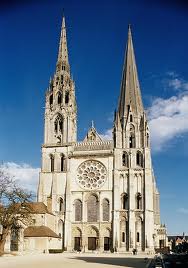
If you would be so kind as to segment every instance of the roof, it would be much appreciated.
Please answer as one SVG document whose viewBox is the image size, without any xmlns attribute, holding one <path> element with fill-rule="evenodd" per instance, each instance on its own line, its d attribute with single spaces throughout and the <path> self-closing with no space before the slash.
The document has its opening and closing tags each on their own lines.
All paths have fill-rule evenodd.
<svg viewBox="0 0 188 268">
<path fill-rule="evenodd" d="M 48 214 L 52 214 L 48 209 L 46 205 L 42 202 L 31 202 L 26 204 L 31 211 L 31 213 L 43 214 L 48 213 Z"/>
<path fill-rule="evenodd" d="M 170 235 L 168 237 L 169 242 L 171 240 L 176 240 L 181 239 L 182 240 L 183 239 L 188 240 L 188 236 L 184 236 L 180 235 L 181 236 L 175 235 L 176 236 Z"/>
<path fill-rule="evenodd" d="M 27 227 L 24 231 L 24 237 L 50 237 L 59 238 L 59 236 L 53 231 L 48 227 L 46 226 L 31 226 Z"/>
</svg>

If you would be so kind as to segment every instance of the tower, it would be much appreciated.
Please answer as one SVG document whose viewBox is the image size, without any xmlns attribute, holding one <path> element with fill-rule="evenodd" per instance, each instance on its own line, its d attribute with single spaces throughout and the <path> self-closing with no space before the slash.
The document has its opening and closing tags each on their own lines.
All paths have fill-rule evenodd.
<svg viewBox="0 0 188 268">
<path fill-rule="evenodd" d="M 75 87 L 74 82 L 71 78 L 70 67 L 68 57 L 67 41 L 66 34 L 65 19 L 63 16 L 62 24 L 60 41 L 59 45 L 59 49 L 55 73 L 53 78 L 50 80 L 49 87 L 46 93 L 45 121 L 45 131 L 44 144 L 60 144 L 71 143 L 76 142 L 77 134 L 77 124 L 76 122 L 77 112 L 75 96 Z"/>
<path fill-rule="evenodd" d="M 117 215 L 114 215 L 114 241 L 120 241 L 119 247 L 122 240 L 125 240 L 126 251 L 135 248 L 139 250 L 153 250 L 154 246 L 154 240 L 155 226 L 158 222 L 156 215 L 159 217 L 159 211 L 156 211 L 155 202 L 156 198 L 159 198 L 155 183 L 155 179 L 153 173 L 150 148 L 150 135 L 145 112 L 143 106 L 135 58 L 131 30 L 129 25 L 128 32 L 128 38 L 123 68 L 119 102 L 115 115 L 113 132 L 114 148 L 114 213 Z M 119 203 L 117 196 L 122 196 Z"/>
<path fill-rule="evenodd" d="M 66 222 L 70 222 L 69 213 L 65 213 L 65 209 L 69 210 L 70 201 L 66 202 L 66 197 L 69 201 L 70 192 L 69 163 L 69 156 L 73 147 L 77 139 L 77 109 L 75 95 L 75 85 L 73 80 L 71 77 L 70 67 L 68 57 L 67 41 L 66 34 L 65 19 L 63 16 L 62 23 L 60 41 L 55 73 L 52 79 L 50 79 L 49 86 L 46 92 L 45 117 L 44 138 L 44 143 L 42 147 L 42 165 L 39 179 L 38 192 L 38 201 L 44 203 L 50 212 L 55 215 L 50 227 L 58 234 L 59 234 L 62 240 L 62 245 L 66 246 L 67 240 L 63 235 L 66 231 L 68 235 Z"/>
</svg>

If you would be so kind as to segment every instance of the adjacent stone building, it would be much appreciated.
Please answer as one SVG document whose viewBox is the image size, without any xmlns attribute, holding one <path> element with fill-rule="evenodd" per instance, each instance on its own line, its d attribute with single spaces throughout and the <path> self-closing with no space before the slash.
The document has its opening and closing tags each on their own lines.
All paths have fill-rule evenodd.
<svg viewBox="0 0 188 268">
<path fill-rule="evenodd" d="M 77 142 L 77 108 L 75 96 L 75 84 L 72 78 L 69 64 L 65 22 L 63 18 L 56 70 L 47 90 L 46 95 L 44 141 L 42 148 L 42 164 L 38 188 L 38 202 L 43 202 L 54 216 L 54 225 L 50 227 L 62 240 L 61 246 L 68 251 L 78 250 L 87 252 L 92 250 L 105 251 L 131 252 L 135 248 L 139 251 L 152 251 L 161 244 L 160 227 L 159 193 L 156 184 L 151 160 L 150 135 L 147 118 L 143 105 L 137 71 L 130 26 L 128 30 L 128 38 L 122 75 L 119 100 L 115 114 L 114 120 L 112 140 L 106 141 L 101 138 L 93 124 L 86 134 L 84 141 Z M 114 89 L 114 95 L 118 90 Z"/>
</svg>

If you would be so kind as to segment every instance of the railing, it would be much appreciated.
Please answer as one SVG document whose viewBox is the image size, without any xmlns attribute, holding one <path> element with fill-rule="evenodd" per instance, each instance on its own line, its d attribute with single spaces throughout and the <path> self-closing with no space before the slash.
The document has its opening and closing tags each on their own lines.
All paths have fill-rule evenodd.
<svg viewBox="0 0 188 268">
<path fill-rule="evenodd" d="M 96 150 L 112 150 L 113 148 L 113 142 L 111 141 L 100 141 L 98 142 L 79 142 L 75 144 L 74 149 L 75 151 L 79 151 Z"/>
</svg>

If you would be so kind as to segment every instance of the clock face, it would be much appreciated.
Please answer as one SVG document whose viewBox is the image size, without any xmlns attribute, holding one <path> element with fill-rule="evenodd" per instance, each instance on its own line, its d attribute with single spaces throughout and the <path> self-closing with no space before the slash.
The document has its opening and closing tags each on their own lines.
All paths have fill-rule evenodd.
<svg viewBox="0 0 188 268">
<path fill-rule="evenodd" d="M 78 167 L 77 174 L 77 179 L 76 179 L 79 186 L 85 189 L 87 189 L 91 190 L 100 188 L 105 182 L 106 180 L 106 175 L 107 173 L 106 168 L 101 162 L 94 160 L 88 160 L 84 162 Z"/>
</svg>

